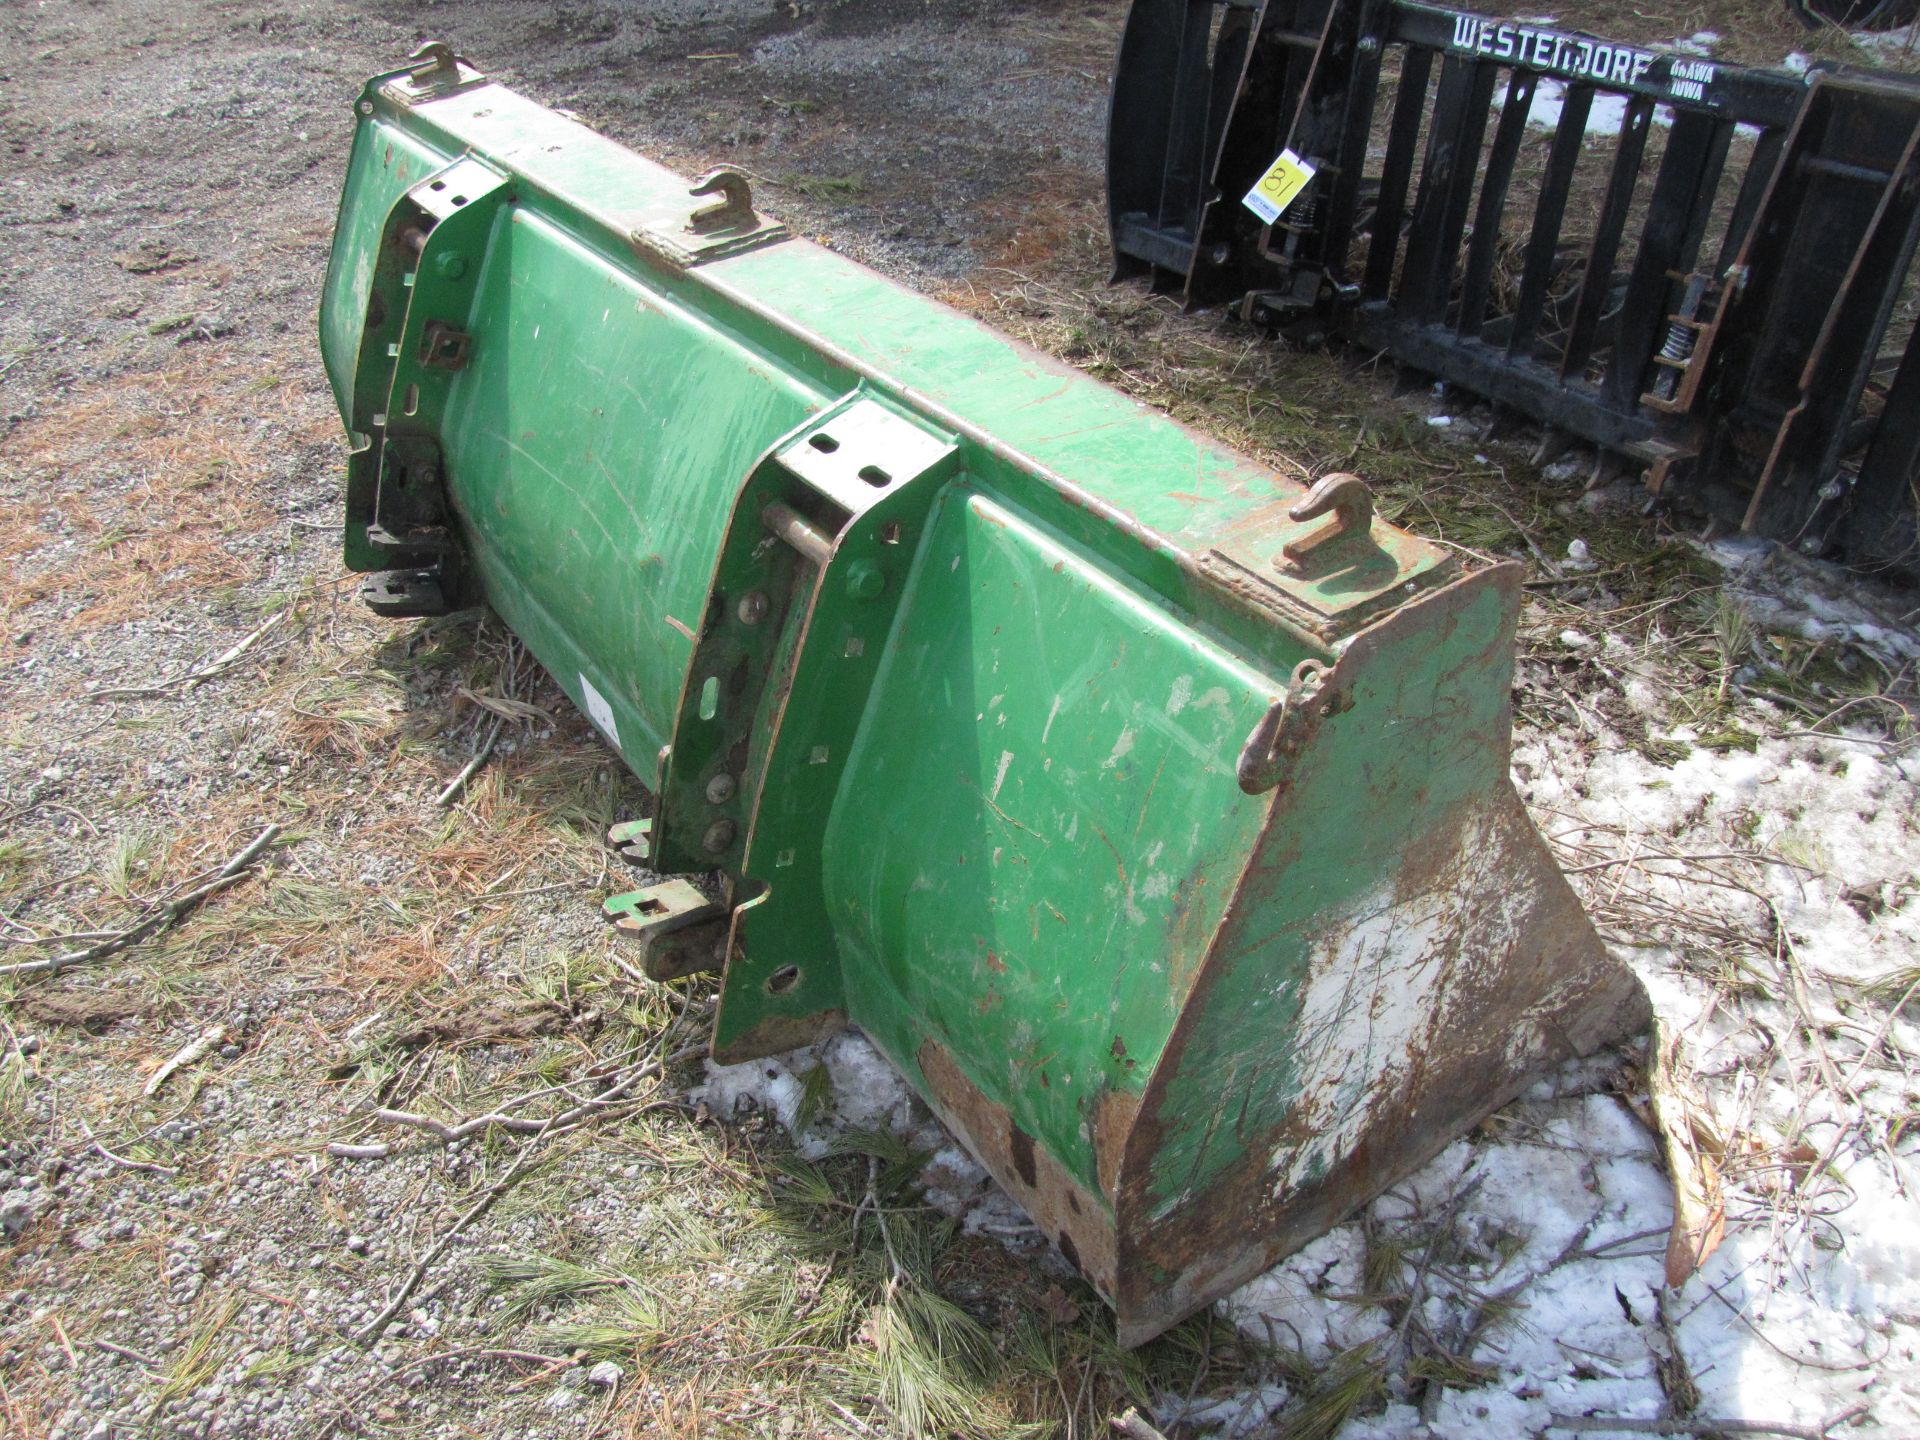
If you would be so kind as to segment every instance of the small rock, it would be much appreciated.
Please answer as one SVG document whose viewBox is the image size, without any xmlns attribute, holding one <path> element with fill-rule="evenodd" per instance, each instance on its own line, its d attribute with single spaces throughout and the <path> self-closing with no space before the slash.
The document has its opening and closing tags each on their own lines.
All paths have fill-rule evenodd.
<svg viewBox="0 0 1920 1440">
<path fill-rule="evenodd" d="M 35 1208 L 27 1197 L 16 1192 L 0 1202 L 0 1235 L 8 1239 L 15 1238 L 25 1231 L 34 1218 Z"/>
<path fill-rule="evenodd" d="M 590 1384 L 605 1387 L 616 1387 L 623 1378 L 623 1370 L 613 1361 L 603 1361 L 596 1364 L 588 1371 L 587 1378 Z"/>
</svg>

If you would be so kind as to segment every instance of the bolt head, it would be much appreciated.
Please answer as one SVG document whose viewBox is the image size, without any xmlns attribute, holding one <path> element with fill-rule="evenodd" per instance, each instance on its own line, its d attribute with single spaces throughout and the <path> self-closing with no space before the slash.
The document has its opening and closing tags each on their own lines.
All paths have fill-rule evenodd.
<svg viewBox="0 0 1920 1440">
<path fill-rule="evenodd" d="M 442 278 L 450 281 L 462 278 L 467 273 L 468 261 L 464 255 L 455 251 L 449 251 L 439 256 L 436 261 L 436 270 Z"/>
<path fill-rule="evenodd" d="M 735 778 L 729 774 L 722 773 L 714 775 L 708 782 L 705 791 L 706 797 L 710 803 L 718 805 L 732 798 L 737 788 Z"/>
<path fill-rule="evenodd" d="M 742 623 L 748 625 L 756 625 L 762 622 L 770 612 L 770 602 L 765 592 L 753 591 L 742 597 L 737 605 L 737 614 Z"/>
<path fill-rule="evenodd" d="M 732 820 L 717 820 L 708 827 L 703 836 L 702 843 L 703 849 L 710 854 L 719 854 L 728 849 L 732 842 L 735 832 L 735 827 Z"/>
<path fill-rule="evenodd" d="M 845 592 L 852 599 L 866 601 L 879 597 L 886 589 L 886 575 L 874 562 L 863 560 L 855 563 L 848 568 L 845 584 Z"/>
</svg>

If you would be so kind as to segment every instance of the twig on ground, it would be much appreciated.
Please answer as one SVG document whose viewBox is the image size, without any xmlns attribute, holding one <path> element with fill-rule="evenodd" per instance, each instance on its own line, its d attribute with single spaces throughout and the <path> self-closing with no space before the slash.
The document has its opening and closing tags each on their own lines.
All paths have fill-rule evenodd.
<svg viewBox="0 0 1920 1440">
<path fill-rule="evenodd" d="M 217 1024 L 206 1029 L 192 1039 L 154 1071 L 143 1087 L 142 1093 L 146 1098 L 154 1095 L 177 1070 L 196 1063 L 207 1056 L 225 1039 L 225 1024 Z"/>
<path fill-rule="evenodd" d="M 384 1158 L 391 1152 L 391 1146 L 385 1142 L 366 1144 L 351 1144 L 343 1142 L 330 1142 L 326 1148 L 328 1154 L 335 1157 L 353 1159 L 377 1159 Z"/>
<path fill-rule="evenodd" d="M 29 813 L 36 808 L 53 788 L 55 782 L 43 778 L 28 793 L 24 800 L 12 806 L 0 815 L 0 823 L 10 822 Z"/>
<path fill-rule="evenodd" d="M 1114 1433 L 1128 1440 L 1166 1440 L 1164 1434 L 1145 1420 L 1134 1407 L 1129 1407 L 1125 1412 L 1112 1418 L 1109 1423 Z"/>
<path fill-rule="evenodd" d="M 76 965 L 99 960 L 126 949 L 175 924 L 206 899 L 240 882 L 257 859 L 280 837 L 282 827 L 277 823 L 268 825 L 246 848 L 227 861 L 206 884 L 163 904 L 142 921 L 84 949 L 37 960 L 0 965 L 0 975 L 54 973 Z"/>
<path fill-rule="evenodd" d="M 253 646 L 293 614 L 292 606 L 278 612 L 206 664 L 147 685 L 121 688 L 106 688 L 85 692 L 82 698 L 93 701 L 122 700 L 158 697 L 178 688 L 193 689 L 225 673 Z"/>
<path fill-rule="evenodd" d="M 561 1126 L 606 1109 L 617 1103 L 639 1080 L 662 1072 L 666 1065 L 706 1052 L 706 1044 L 697 1044 L 640 1067 L 580 1105 L 556 1112 L 538 1125 L 501 1179 L 489 1187 L 442 1235 L 414 1267 L 376 1317 L 354 1335 L 355 1342 L 364 1347 L 377 1341 L 415 1292 L 425 1276 L 455 1239 L 471 1224 L 486 1212 L 518 1179 L 547 1136 Z"/>
<path fill-rule="evenodd" d="M 171 1177 L 180 1173 L 178 1168 L 126 1158 L 110 1150 L 99 1140 L 83 1118 L 76 1115 L 76 1119 L 87 1136 L 91 1148 L 111 1162 L 124 1168 L 148 1172 Z"/>
<path fill-rule="evenodd" d="M 558 1112 L 523 1146 L 505 1175 L 485 1191 L 441 1236 L 422 1259 L 416 1264 L 379 1313 L 353 1337 L 363 1348 L 377 1341 L 412 1296 L 427 1273 L 451 1244 L 469 1225 L 483 1214 L 516 1182 L 558 1116 Z"/>
<path fill-rule="evenodd" d="M 157 1361 L 129 1347 L 98 1338 L 89 1341 L 94 1347 L 106 1352 L 132 1361 L 150 1369 L 157 1366 Z"/>
<path fill-rule="evenodd" d="M 650 1061 L 625 1072 L 613 1071 L 618 1078 L 604 1090 L 544 1120 L 508 1115 L 503 1111 L 566 1088 L 557 1084 L 509 1101 L 500 1109 L 450 1125 L 416 1112 L 377 1107 L 367 1112 L 375 1120 L 425 1131 L 450 1144 L 492 1127 L 519 1133 L 537 1133 L 552 1127 L 568 1130 L 580 1121 L 623 1101 L 634 1085 L 661 1073 L 664 1067 L 706 1052 L 704 1042 L 683 1048 L 663 1060 Z"/>
<path fill-rule="evenodd" d="M 1626 1417 L 1553 1415 L 1548 1428 L 1584 1433 L 1590 1432 L 1704 1436 L 1721 1434 L 1781 1436 L 1799 1440 L 1823 1440 L 1835 1428 L 1866 1413 L 1871 1406 L 1863 1400 L 1843 1410 L 1817 1425 L 1801 1425 L 1716 1418 L 1631 1419 Z"/>
<path fill-rule="evenodd" d="M 470 760 L 436 797 L 435 803 L 437 807 L 444 808 L 451 805 L 467 784 L 485 763 L 490 756 L 505 724 L 505 720 L 497 715 L 483 742 Z"/>
</svg>

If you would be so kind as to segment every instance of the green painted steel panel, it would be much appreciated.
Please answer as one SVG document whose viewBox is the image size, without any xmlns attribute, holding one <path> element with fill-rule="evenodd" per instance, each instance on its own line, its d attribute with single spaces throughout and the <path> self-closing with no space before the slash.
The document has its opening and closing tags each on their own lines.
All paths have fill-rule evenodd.
<svg viewBox="0 0 1920 1440">
<path fill-rule="evenodd" d="M 1233 871 L 1229 860 L 1252 849 L 1268 802 L 1241 792 L 1234 772 L 1238 746 L 1272 701 L 1271 681 L 1177 621 L 1160 606 L 992 497 L 950 489 L 921 552 L 832 821 L 822 838 L 829 903 L 850 956 L 849 1011 L 902 1067 L 914 1069 L 920 1039 L 939 1033 L 981 1087 L 1008 1094 L 1012 1119 L 1049 1148 L 1090 1191 L 1099 1189 L 1089 1124 L 1102 1092 L 1116 1087 L 1139 1092 L 1180 1008 L 1183 985 L 1225 912 Z"/>
</svg>

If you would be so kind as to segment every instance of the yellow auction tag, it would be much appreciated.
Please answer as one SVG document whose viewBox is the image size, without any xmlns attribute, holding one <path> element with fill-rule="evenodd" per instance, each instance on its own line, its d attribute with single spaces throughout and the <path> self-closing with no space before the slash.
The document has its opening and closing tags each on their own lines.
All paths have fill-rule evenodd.
<svg viewBox="0 0 1920 1440">
<path fill-rule="evenodd" d="M 1316 172 L 1315 167 L 1304 162 L 1291 149 L 1283 151 L 1243 199 L 1244 205 L 1268 224 L 1272 224 L 1298 196 Z"/>
</svg>

